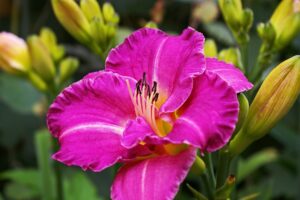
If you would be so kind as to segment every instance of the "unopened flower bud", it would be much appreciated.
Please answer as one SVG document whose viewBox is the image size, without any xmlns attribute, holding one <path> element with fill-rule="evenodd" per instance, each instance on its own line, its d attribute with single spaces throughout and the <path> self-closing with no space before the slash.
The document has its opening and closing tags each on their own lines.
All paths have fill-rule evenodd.
<svg viewBox="0 0 300 200">
<path fill-rule="evenodd" d="M 230 143 L 229 150 L 232 155 L 236 155 L 243 151 L 244 149 L 254 141 L 262 137 L 270 131 L 276 124 L 290 109 L 299 95 L 300 91 L 300 56 L 295 56 L 278 65 L 275 69 L 272 70 L 263 83 L 249 109 L 248 115 L 242 128 Z"/>
<path fill-rule="evenodd" d="M 0 35 L 0 68 L 9 73 L 19 75 L 23 75 L 27 73 L 30 69 L 31 66 L 30 61 L 30 57 L 28 52 L 28 48 L 25 41 L 11 33 L 3 32 L 1 32 Z"/>
<path fill-rule="evenodd" d="M 106 2 L 106 3 L 103 4 L 103 15 L 106 22 L 111 22 L 109 23 L 117 24 L 119 21 L 119 17 L 115 11 L 112 5 L 111 4 Z"/>
<path fill-rule="evenodd" d="M 248 32 L 252 26 L 253 22 L 253 11 L 249 9 L 244 9 L 243 12 L 242 20 L 242 24 L 245 30 Z"/>
<path fill-rule="evenodd" d="M 241 92 L 238 96 L 239 106 L 239 112 L 238 121 L 236 125 L 235 132 L 234 130 L 234 135 L 240 130 L 245 121 L 248 114 L 249 108 L 249 103 L 247 97 L 242 93 Z"/>
<path fill-rule="evenodd" d="M 32 62 L 32 66 L 35 71 L 44 81 L 49 82 L 53 81 L 56 71 L 53 61 L 49 52 L 47 48 L 38 36 L 33 35 L 29 37 L 27 41 Z"/>
<path fill-rule="evenodd" d="M 257 30 L 258 34 L 263 41 L 270 45 L 272 45 L 275 39 L 276 35 L 275 29 L 274 29 L 273 25 L 269 22 L 265 23 L 259 23 L 257 26 Z"/>
<path fill-rule="evenodd" d="M 65 54 L 65 50 L 63 46 L 57 44 L 57 39 L 55 34 L 51 29 L 47 28 L 42 28 L 40 32 L 40 38 L 45 45 L 49 51 L 50 53 L 52 58 L 56 61 L 60 60 L 64 55 Z"/>
<path fill-rule="evenodd" d="M 43 92 L 47 91 L 48 88 L 46 83 L 39 75 L 32 71 L 31 70 L 27 76 L 28 79 L 34 87 Z"/>
<path fill-rule="evenodd" d="M 206 57 L 217 57 L 217 52 L 218 54 L 217 46 L 214 40 L 212 39 L 208 39 L 205 41 L 204 48 L 204 53 Z"/>
<path fill-rule="evenodd" d="M 281 49 L 291 42 L 299 32 L 300 30 L 300 5 L 299 0 L 282 0 L 278 7 L 277 7 L 270 20 L 276 32 L 275 49 Z"/>
<path fill-rule="evenodd" d="M 52 0 L 52 4 L 54 12 L 57 18 L 60 22 L 67 30 L 70 34 L 78 40 L 86 44 L 90 41 L 90 34 L 91 32 L 89 23 L 86 17 L 83 13 L 79 6 L 78 6 L 74 0 Z"/>
<path fill-rule="evenodd" d="M 242 19 L 243 17 L 243 12 L 241 0 L 219 0 L 219 5 L 222 12 L 224 18 L 229 27 L 234 30 L 238 30 L 240 28 Z"/>
<path fill-rule="evenodd" d="M 103 21 L 103 18 L 100 7 L 97 0 L 81 0 L 80 2 L 80 6 L 82 11 L 88 20 L 88 21 L 92 21 L 94 17 L 96 17 L 101 20 Z"/>
<path fill-rule="evenodd" d="M 218 56 L 218 59 L 227 62 L 231 63 L 243 71 L 244 71 L 243 65 L 241 60 L 241 56 L 240 52 L 238 48 L 229 48 L 221 51 L 220 52 Z"/>
<path fill-rule="evenodd" d="M 60 83 L 63 83 L 70 78 L 77 69 L 79 65 L 79 63 L 77 59 L 75 58 L 69 57 L 63 60 L 62 60 L 59 66 L 60 71 L 59 75 L 59 79 Z"/>
</svg>

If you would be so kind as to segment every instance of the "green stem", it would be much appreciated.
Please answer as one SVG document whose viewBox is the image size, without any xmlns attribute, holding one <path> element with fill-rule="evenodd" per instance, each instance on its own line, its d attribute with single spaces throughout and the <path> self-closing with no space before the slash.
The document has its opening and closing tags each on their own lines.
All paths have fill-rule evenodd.
<svg viewBox="0 0 300 200">
<path fill-rule="evenodd" d="M 202 177 L 204 188 L 205 186 L 205 190 L 207 194 L 209 200 L 214 200 L 214 188 L 211 187 L 210 177 L 208 173 L 208 171 L 206 171 Z"/>
<path fill-rule="evenodd" d="M 225 148 L 219 151 L 218 157 L 218 161 L 216 177 L 216 187 L 217 189 L 224 185 L 224 184 L 226 180 L 229 175 L 230 166 L 231 160 L 230 156 L 226 147 Z"/>
<path fill-rule="evenodd" d="M 246 75 L 249 71 L 248 62 L 248 43 L 243 43 L 245 44 L 241 44 L 240 47 L 241 54 L 243 66 L 245 70 Z"/>
<path fill-rule="evenodd" d="M 210 153 L 206 153 L 208 154 L 205 154 L 204 158 L 203 158 L 206 164 L 207 168 L 207 173 L 209 178 L 210 186 L 211 188 L 215 189 L 216 183 L 214 172 L 212 158 Z"/>
</svg>

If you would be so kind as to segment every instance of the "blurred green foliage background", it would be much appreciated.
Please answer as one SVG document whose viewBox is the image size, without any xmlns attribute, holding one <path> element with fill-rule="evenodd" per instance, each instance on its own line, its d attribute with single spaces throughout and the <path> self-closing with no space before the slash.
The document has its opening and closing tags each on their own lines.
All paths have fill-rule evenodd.
<svg viewBox="0 0 300 200">
<path fill-rule="evenodd" d="M 45 113 L 47 109 L 44 98 L 29 84 L 25 80 L 0 72 L 0 199 L 41 199 L 40 186 L 37 181 L 39 175 L 34 171 L 37 167 L 37 156 L 35 152 L 34 136 L 45 127 Z M 238 176 L 239 180 L 237 197 L 254 193 L 260 193 L 255 199 L 300 199 L 300 100 L 298 99 L 292 110 L 267 136 L 253 144 L 243 155 L 243 159 L 239 161 Z M 111 0 L 121 19 L 117 38 L 118 44 L 134 30 L 144 26 L 149 20 L 157 23 L 159 28 L 170 33 L 178 34 L 183 29 L 189 25 L 204 33 L 207 38 L 212 38 L 216 40 L 220 49 L 235 45 L 234 39 L 224 23 L 216 1 L 207 0 Z M 88 72 L 103 69 L 103 62 L 100 57 L 92 53 L 73 39 L 58 22 L 53 13 L 50 0 L 0 0 L 0 31 L 7 31 L 12 32 L 24 38 L 39 31 L 44 26 L 50 27 L 57 35 L 59 43 L 65 44 L 68 55 L 80 58 L 80 66 L 74 77 L 74 81 L 80 79 Z M 64 188 L 67 195 L 66 199 L 78 200 L 109 199 L 109 190 L 113 177 L 114 169 L 109 169 L 100 173 L 84 172 L 74 167 L 70 168 L 61 166 L 64 170 L 64 176 L 70 177 L 64 184 Z M 281 1 L 275 0 L 244 0 L 244 5 L 254 10 L 254 26 L 259 22 L 265 22 L 271 15 L 276 6 Z M 286 59 L 300 53 L 300 35 L 274 59 L 273 66 Z M 185 183 L 191 184 L 195 188 L 201 187 L 197 176 L 190 174 L 176 199 L 191 199 L 192 195 Z M 260 42 L 254 27 L 251 31 L 251 37 L 249 55 L 250 66 L 254 65 L 254 59 L 257 55 Z"/>
</svg>

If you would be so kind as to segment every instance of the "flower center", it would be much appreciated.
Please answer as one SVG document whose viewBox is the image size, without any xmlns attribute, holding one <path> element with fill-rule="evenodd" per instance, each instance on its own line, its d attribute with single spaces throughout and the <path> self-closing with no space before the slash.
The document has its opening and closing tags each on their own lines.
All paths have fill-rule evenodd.
<svg viewBox="0 0 300 200">
<path fill-rule="evenodd" d="M 143 78 L 139 80 L 136 84 L 136 88 L 133 94 L 128 80 L 126 80 L 127 85 L 130 96 L 135 110 L 136 116 L 140 116 L 144 118 L 149 124 L 156 134 L 160 136 L 164 136 L 164 134 L 158 127 L 156 119 L 156 110 L 159 110 L 156 106 L 156 102 L 158 101 L 159 94 L 157 90 L 157 82 L 153 81 L 152 88 L 147 82 L 146 77 L 146 73 L 143 73 Z"/>
</svg>

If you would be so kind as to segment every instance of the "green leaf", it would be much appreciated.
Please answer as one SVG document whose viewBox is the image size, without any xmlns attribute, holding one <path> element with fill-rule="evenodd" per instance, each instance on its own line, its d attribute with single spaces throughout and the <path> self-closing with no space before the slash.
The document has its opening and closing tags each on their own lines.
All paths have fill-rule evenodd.
<svg viewBox="0 0 300 200">
<path fill-rule="evenodd" d="M 38 183 L 39 175 L 39 174 L 37 170 L 33 169 L 17 169 L 15 170 L 11 170 L 0 173 L 0 179 L 7 179 L 16 183 L 23 184 L 21 185 L 26 185 L 31 187 L 40 188 L 39 181 Z"/>
<path fill-rule="evenodd" d="M 188 189 L 193 193 L 194 197 L 198 200 L 207 200 L 207 198 L 202 194 L 190 185 L 188 183 L 187 185 Z"/>
<path fill-rule="evenodd" d="M 209 36 L 224 43 L 228 45 L 234 45 L 235 43 L 235 41 L 233 37 L 228 29 L 225 24 L 218 22 L 212 22 L 214 23 L 205 24 L 204 27 Z"/>
<path fill-rule="evenodd" d="M 80 172 L 73 174 L 70 178 L 65 180 L 64 182 L 65 200 L 100 200 L 100 199 L 97 195 L 97 191 L 95 187 L 91 181 L 85 176 L 83 172 Z"/>
<path fill-rule="evenodd" d="M 39 191 L 33 188 L 31 188 L 25 185 L 16 183 L 12 182 L 14 183 L 10 183 L 5 186 L 4 191 L 5 195 L 10 199 L 17 200 L 30 200 L 38 198 L 40 194 Z"/>
<path fill-rule="evenodd" d="M 42 96 L 24 79 L 14 76 L 8 74 L 0 73 L 0 99 L 2 100 L 8 105 L 15 110 L 22 113 L 31 113 L 32 109 L 35 104 L 39 99 Z"/>
<path fill-rule="evenodd" d="M 275 149 L 266 149 L 256 153 L 249 158 L 245 160 L 240 160 L 238 164 L 238 182 L 240 182 L 242 181 L 253 172 L 259 168 L 260 167 L 267 164 L 268 163 L 272 162 L 278 158 L 278 154 Z"/>
</svg>

